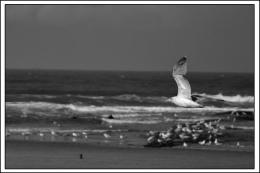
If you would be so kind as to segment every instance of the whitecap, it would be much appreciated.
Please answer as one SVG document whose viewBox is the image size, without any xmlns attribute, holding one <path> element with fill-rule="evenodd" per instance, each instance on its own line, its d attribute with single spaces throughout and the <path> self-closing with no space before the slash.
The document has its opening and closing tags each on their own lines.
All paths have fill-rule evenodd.
<svg viewBox="0 0 260 173">
<path fill-rule="evenodd" d="M 254 96 L 243 96 L 239 94 L 231 96 L 224 95 L 221 93 L 214 95 L 212 95 L 204 93 L 195 93 L 193 94 L 209 98 L 218 99 L 223 100 L 229 102 L 236 102 L 243 103 L 247 102 L 250 103 L 254 103 Z"/>
</svg>

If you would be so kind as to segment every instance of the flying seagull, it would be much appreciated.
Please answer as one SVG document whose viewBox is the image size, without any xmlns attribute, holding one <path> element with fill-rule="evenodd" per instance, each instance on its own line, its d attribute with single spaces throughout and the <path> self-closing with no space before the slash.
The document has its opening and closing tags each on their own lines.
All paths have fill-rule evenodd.
<svg viewBox="0 0 260 173">
<path fill-rule="evenodd" d="M 176 96 L 171 99 L 173 103 L 177 105 L 177 106 L 186 107 L 203 107 L 203 106 L 192 100 L 191 92 L 191 88 L 189 83 L 188 80 L 183 77 L 187 72 L 187 59 L 186 57 L 182 57 L 173 67 L 172 75 L 177 84 L 178 88 L 178 92 L 177 96 Z"/>
</svg>

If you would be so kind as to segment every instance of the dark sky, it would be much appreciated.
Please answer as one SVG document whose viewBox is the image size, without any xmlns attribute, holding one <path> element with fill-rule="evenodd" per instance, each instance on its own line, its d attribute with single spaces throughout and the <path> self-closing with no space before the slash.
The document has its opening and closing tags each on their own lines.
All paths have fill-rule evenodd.
<svg viewBox="0 0 260 173">
<path fill-rule="evenodd" d="M 173 64 L 180 56 L 188 56 L 188 67 L 189 71 L 245 72 L 254 72 L 254 7 L 249 5 L 7 5 L 6 10 L 6 68 L 61 69 L 104 70 L 158 70 L 167 71 L 171 70 Z"/>
</svg>

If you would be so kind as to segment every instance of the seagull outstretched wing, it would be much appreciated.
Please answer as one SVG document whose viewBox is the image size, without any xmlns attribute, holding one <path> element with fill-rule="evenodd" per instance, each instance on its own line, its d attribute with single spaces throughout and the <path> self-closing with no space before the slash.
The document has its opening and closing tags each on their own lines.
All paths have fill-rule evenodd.
<svg viewBox="0 0 260 173">
<path fill-rule="evenodd" d="M 183 77 L 187 72 L 187 59 L 186 57 L 182 57 L 175 65 L 174 63 L 172 75 L 177 84 L 178 88 L 178 96 L 181 97 L 189 99 L 191 99 L 191 88 L 189 83 L 188 80 Z"/>
</svg>

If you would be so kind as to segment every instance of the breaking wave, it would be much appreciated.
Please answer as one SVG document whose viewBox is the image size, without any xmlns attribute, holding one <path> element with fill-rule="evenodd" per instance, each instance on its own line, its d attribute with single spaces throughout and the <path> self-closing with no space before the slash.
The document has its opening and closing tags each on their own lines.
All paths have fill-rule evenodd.
<svg viewBox="0 0 260 173">
<path fill-rule="evenodd" d="M 254 111 L 254 109 L 252 108 L 227 107 L 219 107 L 209 106 L 201 108 L 188 108 L 169 106 L 97 106 L 91 105 L 87 106 L 72 104 L 61 104 L 45 102 L 7 102 L 6 105 L 6 109 L 12 109 L 16 110 L 19 109 L 24 111 L 29 110 L 35 110 L 33 111 L 39 110 L 48 111 L 46 110 L 57 111 L 62 111 L 67 110 L 76 112 L 89 113 L 162 113 L 166 112 L 173 113 L 190 112 L 192 113 L 209 112 L 214 112 L 239 111 L 237 110 L 244 111 Z"/>
<path fill-rule="evenodd" d="M 246 103 L 246 102 L 249 103 L 254 103 L 254 96 L 244 96 L 237 94 L 239 95 L 229 96 L 224 95 L 221 93 L 214 95 L 212 95 L 204 93 L 193 93 L 195 94 L 203 97 L 222 100 L 229 102 L 233 102 Z"/>
<path fill-rule="evenodd" d="M 74 104 L 75 102 L 91 104 L 95 105 L 98 104 L 102 103 L 104 105 L 112 103 L 116 105 L 127 104 L 148 104 L 159 105 L 172 104 L 169 100 L 173 97 L 159 96 L 141 96 L 134 94 L 126 94 L 111 96 L 99 96 L 77 95 L 72 95 L 68 94 L 64 95 L 47 95 L 27 94 L 13 95 L 9 94 L 11 95 L 7 95 L 7 100 L 8 102 L 17 101 L 25 102 L 26 101 L 51 102 L 58 103 L 69 103 Z M 221 93 L 214 95 L 212 95 L 204 93 L 193 93 L 193 95 L 197 95 L 206 98 L 215 100 L 217 102 L 218 100 L 228 102 L 237 103 L 241 104 L 242 103 L 250 103 L 250 104 L 254 103 L 254 96 L 243 96 L 239 94 L 231 96 L 225 95 Z"/>
</svg>

